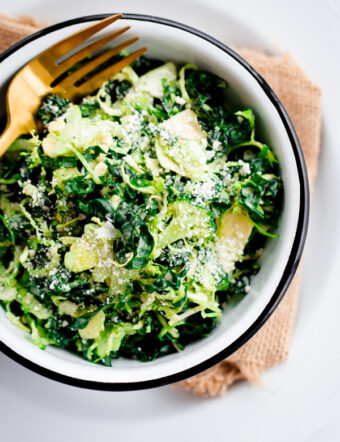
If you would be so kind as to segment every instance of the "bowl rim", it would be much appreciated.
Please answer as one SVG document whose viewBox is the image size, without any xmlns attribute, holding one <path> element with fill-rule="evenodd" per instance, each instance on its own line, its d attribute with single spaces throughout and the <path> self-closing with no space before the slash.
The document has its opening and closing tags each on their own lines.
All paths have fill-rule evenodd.
<svg viewBox="0 0 340 442">
<path fill-rule="evenodd" d="M 117 391 L 125 391 L 138 390 L 157 387 L 186 379 L 206 370 L 229 356 L 242 346 L 260 329 L 273 313 L 283 298 L 290 284 L 299 264 L 305 243 L 308 227 L 310 199 L 307 169 L 302 149 L 296 131 L 284 106 L 264 78 L 246 61 L 236 52 L 223 43 L 196 28 L 165 18 L 143 14 L 122 13 L 122 19 L 152 22 L 183 30 L 207 41 L 225 52 L 241 64 L 258 83 L 274 106 L 280 117 L 289 138 L 296 164 L 300 188 L 300 203 L 296 231 L 289 257 L 279 283 L 271 298 L 259 316 L 247 330 L 237 339 L 220 352 L 194 366 L 176 373 L 152 380 L 132 382 L 121 382 L 117 383 L 85 380 L 61 374 L 56 371 L 48 369 L 29 360 L 13 350 L 0 340 L 0 350 L 10 358 L 34 372 L 59 382 L 78 387 L 96 390 Z M 76 24 L 100 20 L 113 14 L 104 14 L 87 15 L 67 20 L 44 28 L 24 38 L 0 54 L 0 63 L 18 50 L 32 41 L 60 29 Z"/>
</svg>

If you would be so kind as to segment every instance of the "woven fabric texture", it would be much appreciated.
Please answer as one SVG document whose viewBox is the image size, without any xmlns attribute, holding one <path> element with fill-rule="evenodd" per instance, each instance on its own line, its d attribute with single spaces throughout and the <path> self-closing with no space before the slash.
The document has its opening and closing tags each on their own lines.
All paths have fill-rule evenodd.
<svg viewBox="0 0 340 442">
<path fill-rule="evenodd" d="M 253 382 L 257 382 L 264 370 L 284 361 L 288 354 L 297 311 L 300 269 L 299 269 L 283 300 L 272 316 L 255 336 L 246 344 L 227 359 L 208 370 L 191 378 L 174 385 L 189 390 L 200 396 L 214 396 L 223 395 L 235 381 L 246 380 Z M 321 116 L 320 104 L 321 96 L 320 88 L 312 82 L 291 56 L 285 53 L 281 55 L 271 56 L 259 51 L 244 48 L 236 50 L 242 56 L 267 80 L 286 108 L 295 126 L 305 155 L 311 188 L 313 188 L 317 167 L 320 146 Z M 0 53 L 19 40 L 45 26 L 47 23 L 39 23 L 29 17 L 16 18 L 0 15 Z"/>
</svg>

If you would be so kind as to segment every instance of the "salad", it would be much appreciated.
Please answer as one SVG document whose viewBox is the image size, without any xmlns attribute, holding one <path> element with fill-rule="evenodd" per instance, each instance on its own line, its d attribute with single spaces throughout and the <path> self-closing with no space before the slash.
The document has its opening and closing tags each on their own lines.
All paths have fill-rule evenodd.
<svg viewBox="0 0 340 442">
<path fill-rule="evenodd" d="M 41 348 L 54 345 L 81 355 L 89 361 L 111 365 L 116 358 L 125 357 L 148 361 L 160 356 L 181 350 L 189 343 L 209 335 L 221 317 L 223 309 L 229 302 L 240 299 L 250 291 L 252 277 L 259 271 L 259 260 L 267 237 L 277 237 L 274 232 L 279 220 L 283 187 L 277 159 L 271 149 L 255 138 L 255 118 L 252 109 L 236 110 L 228 107 L 225 97 L 227 82 L 190 64 L 180 66 L 142 57 L 101 86 L 99 90 L 75 104 L 56 94 L 45 97 L 37 114 L 38 130 L 17 139 L 0 162 L 0 302 L 8 319 L 26 333 L 29 339 Z"/>
</svg>

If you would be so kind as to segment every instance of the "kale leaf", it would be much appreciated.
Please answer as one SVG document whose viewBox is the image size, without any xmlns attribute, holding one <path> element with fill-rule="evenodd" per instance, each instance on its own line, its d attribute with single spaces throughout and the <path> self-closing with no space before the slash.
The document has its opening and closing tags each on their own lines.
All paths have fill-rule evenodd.
<svg viewBox="0 0 340 442">
<path fill-rule="evenodd" d="M 118 100 L 122 100 L 127 94 L 133 85 L 127 80 L 120 81 L 116 80 L 110 80 L 106 83 L 105 88 L 105 92 L 110 96 L 112 104 Z"/>
<path fill-rule="evenodd" d="M 92 179 L 86 179 L 82 176 L 81 176 L 73 178 L 64 181 L 64 189 L 65 193 L 75 193 L 79 195 L 82 195 L 91 193 L 95 191 L 97 186 L 93 181 Z"/>
<path fill-rule="evenodd" d="M 149 257 L 154 247 L 154 239 L 147 226 L 133 209 L 132 205 L 122 200 L 118 207 L 114 219 L 114 226 L 121 231 L 122 237 L 119 242 L 119 248 L 116 254 L 118 261 L 122 263 L 125 262 L 129 253 L 133 253 L 133 259 L 128 263 L 127 268 L 132 269 L 137 269 L 145 267 L 149 261 Z"/>
<path fill-rule="evenodd" d="M 131 66 L 137 74 L 138 76 L 142 76 L 143 75 L 149 71 L 158 67 L 162 65 L 163 63 L 162 61 L 150 58 L 143 55 L 140 57 L 131 64 Z"/>
<path fill-rule="evenodd" d="M 54 94 L 50 94 L 45 97 L 42 101 L 42 103 L 38 111 L 38 116 L 44 125 L 47 125 L 50 121 L 54 120 L 64 114 L 70 104 L 70 101 L 58 95 Z"/>
</svg>

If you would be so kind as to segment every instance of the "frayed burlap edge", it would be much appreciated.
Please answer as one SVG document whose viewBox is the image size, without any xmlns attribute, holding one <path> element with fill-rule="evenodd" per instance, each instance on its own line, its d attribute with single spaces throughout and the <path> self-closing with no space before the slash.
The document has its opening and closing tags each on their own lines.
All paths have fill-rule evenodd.
<svg viewBox="0 0 340 442">
<path fill-rule="evenodd" d="M 18 41 L 42 28 L 42 27 L 47 26 L 47 23 L 39 22 L 30 17 L 22 17 L 18 18 L 12 17 L 2 14 L 0 14 L 0 53 Z"/>
</svg>

